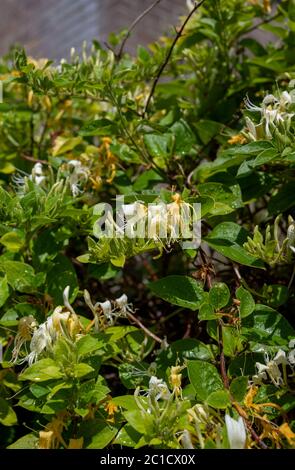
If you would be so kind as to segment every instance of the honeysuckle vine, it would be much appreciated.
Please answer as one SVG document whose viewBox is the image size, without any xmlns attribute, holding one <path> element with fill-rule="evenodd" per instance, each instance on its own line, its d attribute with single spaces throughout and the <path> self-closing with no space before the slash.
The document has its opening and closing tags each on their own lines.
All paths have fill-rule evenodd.
<svg viewBox="0 0 295 470">
<path fill-rule="evenodd" d="M 0 77 L 4 91 L 0 111 L 0 340 L 2 359 L 0 370 L 0 447 L 41 449 L 130 448 L 181 449 L 287 449 L 295 447 L 294 399 L 295 335 L 294 326 L 295 290 L 295 180 L 295 61 L 293 52 L 295 11 L 294 1 L 207 0 L 187 3 L 188 10 L 179 27 L 146 48 L 139 46 L 135 54 L 126 54 L 126 42 L 143 17 L 161 2 L 155 2 L 123 32 L 110 36 L 107 47 L 96 42 L 82 45 L 80 54 L 73 48 L 60 63 L 28 57 L 25 51 L 16 47 L 0 61 Z M 117 217 L 117 200 L 123 201 Z"/>
</svg>

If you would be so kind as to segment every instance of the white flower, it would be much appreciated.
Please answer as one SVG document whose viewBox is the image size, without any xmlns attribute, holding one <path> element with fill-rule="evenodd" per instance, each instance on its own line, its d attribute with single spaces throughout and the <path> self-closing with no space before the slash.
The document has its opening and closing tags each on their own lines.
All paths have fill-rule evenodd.
<svg viewBox="0 0 295 470">
<path fill-rule="evenodd" d="M 250 100 L 248 96 L 244 99 L 244 102 L 247 110 L 255 112 L 261 112 L 262 108 L 257 106 Z"/>
<path fill-rule="evenodd" d="M 184 429 L 184 430 L 181 437 L 181 443 L 184 449 L 195 449 L 195 448 L 192 443 L 191 436 L 188 430 L 186 429 Z"/>
<path fill-rule="evenodd" d="M 288 361 L 291 366 L 295 366 L 295 349 L 294 349 L 288 353 Z"/>
<path fill-rule="evenodd" d="M 132 313 L 133 312 L 132 308 L 132 304 L 128 303 L 128 299 L 125 293 L 123 295 L 116 299 L 115 302 L 119 310 L 120 316 L 124 317 L 125 316 L 126 316 L 128 312 Z"/>
<path fill-rule="evenodd" d="M 268 376 L 274 385 L 278 387 L 282 384 L 282 374 L 279 365 L 287 365 L 288 362 L 285 351 L 280 349 L 271 361 L 266 353 L 265 356 L 265 364 L 260 363 L 258 362 L 255 364 L 258 372 L 257 375 L 253 375 L 253 382 L 257 384 L 261 384 L 262 380 L 266 380 Z"/>
<path fill-rule="evenodd" d="M 245 119 L 248 132 L 251 139 L 255 141 L 257 140 L 257 134 L 256 127 L 252 120 L 248 117 L 246 115 Z"/>
<path fill-rule="evenodd" d="M 26 317 L 22 317 L 19 321 L 18 326 L 18 331 L 15 337 L 14 342 L 14 347 L 12 353 L 12 361 L 17 362 L 20 351 L 22 347 L 26 342 L 31 340 L 33 334 L 35 329 L 37 328 L 38 324 L 32 315 Z M 22 362 L 26 361 L 26 357 Z"/>
<path fill-rule="evenodd" d="M 113 325 L 114 323 L 113 309 L 110 301 L 109 300 L 105 300 L 107 301 L 101 303 L 97 303 L 96 306 L 98 306 L 99 305 L 109 325 Z M 97 319 L 97 316 L 96 317 Z"/>
<path fill-rule="evenodd" d="M 126 221 L 124 225 L 125 229 L 125 234 L 130 238 L 134 238 L 136 237 L 141 238 L 145 238 L 145 230 L 146 220 L 147 211 L 144 205 L 138 201 L 134 203 L 130 204 L 126 204 L 122 206 L 124 216 Z"/>
<path fill-rule="evenodd" d="M 157 401 L 160 399 L 168 400 L 171 394 L 166 383 L 161 379 L 156 378 L 158 377 L 152 376 L 149 382 L 149 385 L 148 396 L 155 399 Z"/>
<path fill-rule="evenodd" d="M 38 162 L 38 163 L 35 164 L 29 177 L 29 179 L 39 185 L 45 180 L 45 177 L 43 173 L 43 169 L 42 164 Z"/>
<path fill-rule="evenodd" d="M 167 237 L 167 207 L 163 202 L 158 204 L 149 204 L 148 209 L 148 238 L 152 238 L 152 239 L 156 240 Z"/>
<path fill-rule="evenodd" d="M 280 349 L 275 356 L 273 360 L 277 365 L 286 364 L 287 364 L 287 360 L 285 351 L 284 351 Z"/>
<path fill-rule="evenodd" d="M 291 350 L 288 354 L 288 360 L 289 364 L 291 367 L 295 366 L 295 338 L 294 338 L 290 340 L 288 345 Z"/>
<path fill-rule="evenodd" d="M 274 95 L 270 94 L 265 96 L 260 107 L 252 103 L 247 96 L 244 101 L 247 110 L 251 112 L 259 112 L 261 115 L 261 121 L 256 127 L 249 117 L 246 117 L 246 123 L 249 133 L 249 137 L 253 140 L 257 140 L 257 135 L 256 128 L 262 124 L 264 126 L 265 136 L 270 139 L 272 138 L 272 127 L 281 123 L 285 123 L 288 129 L 291 119 L 294 115 L 294 113 L 289 113 L 288 110 L 289 105 L 293 103 L 293 98 L 288 92 L 284 91 L 278 100 Z"/>
<path fill-rule="evenodd" d="M 292 105 L 292 96 L 286 91 L 285 91 L 281 94 L 280 99 L 280 106 L 283 110 L 284 109 L 290 105 L 291 103 Z"/>
<path fill-rule="evenodd" d="M 43 352 L 47 350 L 51 350 L 54 341 L 56 337 L 56 334 L 52 326 L 52 319 L 50 316 L 47 321 L 39 326 L 35 331 L 32 338 L 30 345 L 30 352 L 26 359 L 30 365 L 37 360 L 39 355 Z"/>
<path fill-rule="evenodd" d="M 243 419 L 244 418 L 240 417 L 236 420 L 231 417 L 227 414 L 225 416 L 225 421 L 230 448 L 233 449 L 244 449 L 246 444 L 246 431 Z"/>
<path fill-rule="evenodd" d="M 89 176 L 89 170 L 87 167 L 83 166 L 81 162 L 78 160 L 71 160 L 68 162 L 68 166 L 70 169 L 70 175 L 68 179 L 71 190 L 73 197 L 77 197 L 82 191 L 80 188 L 80 184 L 84 183 L 84 185 L 87 181 Z"/>
<path fill-rule="evenodd" d="M 34 332 L 30 344 L 30 352 L 26 358 L 26 359 L 30 365 L 37 360 L 41 353 L 46 352 L 51 352 L 53 346 L 59 335 L 63 335 L 72 338 L 76 336 L 80 328 L 80 322 L 69 302 L 69 286 L 67 286 L 64 291 L 63 295 L 64 299 L 64 303 L 67 308 L 67 312 L 63 312 L 63 307 L 59 306 L 55 309 L 51 316 L 48 317 L 46 321 L 39 326 Z"/>
</svg>

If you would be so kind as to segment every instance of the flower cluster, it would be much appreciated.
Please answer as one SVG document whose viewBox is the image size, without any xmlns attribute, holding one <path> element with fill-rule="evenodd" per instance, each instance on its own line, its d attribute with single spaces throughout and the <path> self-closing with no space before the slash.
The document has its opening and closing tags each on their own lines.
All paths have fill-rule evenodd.
<svg viewBox="0 0 295 470">
<path fill-rule="evenodd" d="M 19 195 L 24 195 L 28 190 L 28 182 L 31 181 L 38 186 L 42 185 L 46 179 L 46 175 L 44 173 L 43 166 L 41 163 L 37 162 L 33 167 L 31 173 L 32 174 L 27 174 L 23 172 L 22 171 L 23 177 L 20 173 L 13 175 L 13 176 L 12 180 L 16 187 Z"/>
<path fill-rule="evenodd" d="M 126 294 L 121 295 L 121 296 L 113 301 L 107 300 L 103 302 L 92 303 L 90 295 L 88 291 L 84 289 L 84 296 L 85 302 L 92 312 L 94 316 L 94 320 L 95 330 L 99 331 L 103 329 L 107 326 L 112 326 L 118 318 L 126 318 L 129 313 L 133 313 L 133 309 L 131 304 L 128 301 Z"/>
<path fill-rule="evenodd" d="M 265 355 L 265 363 L 263 364 L 259 362 L 256 362 L 257 374 L 252 377 L 254 384 L 261 384 L 263 380 L 269 379 L 276 387 L 283 385 L 287 385 L 287 375 L 286 366 L 289 366 L 293 369 L 295 365 L 295 339 L 291 339 L 289 343 L 289 350 L 287 354 L 281 348 L 271 360 L 266 352 Z"/>
<path fill-rule="evenodd" d="M 58 306 L 45 322 L 38 326 L 32 317 L 24 317 L 19 323 L 18 332 L 15 338 L 14 349 L 12 355 L 13 360 L 16 362 L 19 356 L 20 350 L 22 346 L 26 341 L 30 341 L 30 351 L 21 362 L 27 362 L 31 365 L 38 360 L 41 354 L 46 353 L 51 353 L 56 342 L 59 337 L 63 336 L 72 341 L 75 341 L 82 329 L 78 316 L 70 305 L 68 300 L 69 292 L 69 286 L 67 286 L 64 292 L 64 303 L 67 310 L 65 312 L 63 306 Z"/>
<path fill-rule="evenodd" d="M 251 102 L 248 96 L 245 101 L 246 110 L 252 113 L 258 113 L 260 116 L 260 120 L 257 125 L 253 120 L 246 116 L 246 125 L 245 136 L 251 141 L 255 141 L 263 139 L 270 140 L 268 139 L 279 138 L 283 135 L 285 136 L 285 144 L 289 143 L 287 134 L 290 131 L 291 121 L 295 114 L 292 110 L 295 100 L 294 91 L 289 92 L 285 91 L 277 98 L 271 94 L 265 96 L 262 102 L 261 106 L 257 106 Z"/>
</svg>

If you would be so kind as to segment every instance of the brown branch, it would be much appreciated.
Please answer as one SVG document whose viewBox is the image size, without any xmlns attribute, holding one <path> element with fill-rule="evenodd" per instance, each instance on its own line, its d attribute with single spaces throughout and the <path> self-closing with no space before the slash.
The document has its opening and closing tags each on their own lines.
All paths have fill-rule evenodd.
<svg viewBox="0 0 295 470">
<path fill-rule="evenodd" d="M 50 165 L 50 161 L 49 163 L 48 161 L 34 158 L 34 157 L 23 154 L 21 154 L 21 158 L 22 158 L 31 162 L 36 163 L 40 163 L 46 165 Z"/>
<path fill-rule="evenodd" d="M 229 390 L 229 380 L 227 375 L 225 359 L 223 347 L 222 330 L 222 321 L 218 319 L 218 338 L 219 350 L 220 356 L 219 354 L 220 368 L 221 376 L 223 381 L 224 387 Z"/>
<path fill-rule="evenodd" d="M 250 33 L 254 31 L 265 24 L 267 24 L 271 22 L 281 15 L 281 12 L 278 11 L 277 13 L 272 16 L 265 19 L 248 29 L 241 34 L 241 36 L 243 36 Z"/>
<path fill-rule="evenodd" d="M 125 36 L 122 41 L 120 48 L 117 54 L 115 54 L 117 60 L 119 61 L 122 57 L 125 45 L 130 36 L 132 31 L 143 18 L 156 6 L 161 2 L 161 0 L 157 0 L 140 14 L 131 24 Z"/>
<path fill-rule="evenodd" d="M 157 85 L 162 74 L 170 59 L 174 49 L 186 26 L 189 21 L 196 11 L 201 7 L 205 0 L 201 0 L 198 4 L 197 2 L 194 7 L 186 18 L 182 25 L 178 31 L 169 49 L 165 59 L 159 68 L 155 78 L 152 85 L 145 107 L 143 114 L 144 117 L 147 112 L 150 102 L 154 94 Z"/>
<path fill-rule="evenodd" d="M 128 312 L 128 317 L 135 323 L 149 336 L 157 342 L 161 344 L 163 343 L 163 340 L 153 333 L 146 327 L 141 323 L 141 321 L 136 318 L 133 314 L 129 313 Z"/>
</svg>

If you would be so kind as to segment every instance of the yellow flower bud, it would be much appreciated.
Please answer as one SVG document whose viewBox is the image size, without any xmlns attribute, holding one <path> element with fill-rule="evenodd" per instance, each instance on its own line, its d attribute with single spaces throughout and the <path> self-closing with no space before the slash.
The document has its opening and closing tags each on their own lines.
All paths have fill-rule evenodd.
<svg viewBox="0 0 295 470">
<path fill-rule="evenodd" d="M 40 431 L 39 434 L 39 448 L 42 449 L 52 449 L 53 447 L 54 435 L 53 431 Z"/>
<path fill-rule="evenodd" d="M 84 438 L 82 437 L 75 439 L 70 439 L 68 447 L 68 449 L 82 449 L 83 447 L 84 442 Z"/>
</svg>

